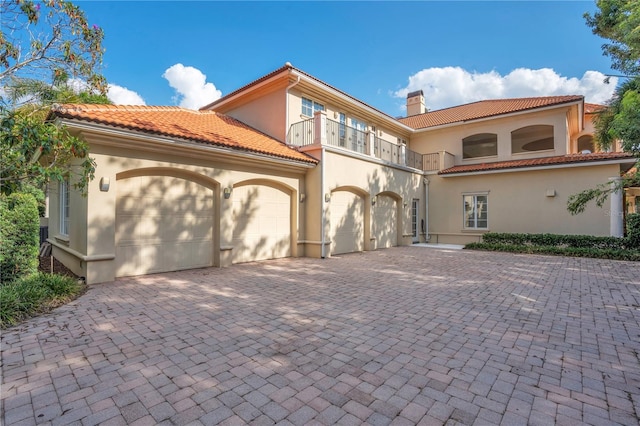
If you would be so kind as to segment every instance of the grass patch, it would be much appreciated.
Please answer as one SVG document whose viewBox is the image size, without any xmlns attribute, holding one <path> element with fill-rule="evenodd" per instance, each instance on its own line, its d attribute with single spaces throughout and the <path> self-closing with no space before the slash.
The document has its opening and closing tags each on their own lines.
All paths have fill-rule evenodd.
<svg viewBox="0 0 640 426">
<path fill-rule="evenodd" d="M 87 287 L 73 278 L 56 274 L 48 274 L 39 272 L 0 286 L 0 327 L 4 328 L 12 326 L 29 317 L 49 311 L 54 308 L 62 305 L 76 298 L 84 292 Z"/>
</svg>

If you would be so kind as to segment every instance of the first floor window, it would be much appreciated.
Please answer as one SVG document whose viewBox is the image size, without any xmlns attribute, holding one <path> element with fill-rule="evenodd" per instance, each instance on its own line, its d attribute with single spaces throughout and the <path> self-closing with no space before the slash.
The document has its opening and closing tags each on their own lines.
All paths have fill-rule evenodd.
<svg viewBox="0 0 640 426">
<path fill-rule="evenodd" d="M 470 229 L 488 229 L 488 195 L 484 194 L 475 194 L 471 195 L 463 195 L 464 221 L 464 227 Z"/>
<path fill-rule="evenodd" d="M 314 113 L 318 111 L 325 111 L 325 106 L 310 99 L 302 97 L 302 114 L 306 116 L 313 117 Z"/>
<path fill-rule="evenodd" d="M 59 231 L 61 235 L 68 235 L 69 229 L 69 184 L 66 180 L 59 183 L 59 188 L 60 220 L 60 231 Z"/>
</svg>

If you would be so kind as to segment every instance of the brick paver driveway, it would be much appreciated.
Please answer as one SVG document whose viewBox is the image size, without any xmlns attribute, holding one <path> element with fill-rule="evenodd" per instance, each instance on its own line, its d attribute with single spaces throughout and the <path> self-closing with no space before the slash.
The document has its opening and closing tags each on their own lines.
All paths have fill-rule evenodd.
<svg viewBox="0 0 640 426">
<path fill-rule="evenodd" d="M 91 287 L 86 295 L 53 313 L 2 333 L 2 379 L 3 419 L 5 425 L 52 424 L 324 424 L 638 424 L 640 406 L 640 267 L 637 263 L 404 247 L 327 259 L 291 259 L 126 279 Z"/>
</svg>

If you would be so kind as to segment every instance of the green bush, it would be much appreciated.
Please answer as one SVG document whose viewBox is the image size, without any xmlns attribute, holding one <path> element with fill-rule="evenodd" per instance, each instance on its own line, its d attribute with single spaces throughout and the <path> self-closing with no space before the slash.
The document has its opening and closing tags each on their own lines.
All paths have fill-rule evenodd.
<svg viewBox="0 0 640 426">
<path fill-rule="evenodd" d="M 0 286 L 0 326 L 4 328 L 13 325 L 30 316 L 60 305 L 80 294 L 83 290 L 83 285 L 78 283 L 76 279 L 70 277 L 54 274 L 36 273 L 25 277 L 19 278 L 10 283 Z"/>
<path fill-rule="evenodd" d="M 0 282 L 4 284 L 12 281 L 17 278 L 31 274 L 37 271 L 39 246 L 39 218 L 37 201 L 32 194 L 14 193 L 7 196 L 0 196 Z"/>
<path fill-rule="evenodd" d="M 548 247 L 571 248 L 608 249 L 617 250 L 622 250 L 626 248 L 627 243 L 625 239 L 614 237 L 579 235 L 536 234 L 502 233 L 488 233 L 483 235 L 483 242 L 490 244 L 502 244 L 520 246 L 543 246 Z"/>
<path fill-rule="evenodd" d="M 517 253 L 540 254 L 555 255 L 577 257 L 600 258 L 617 260 L 640 261 L 640 250 L 604 248 L 568 247 L 550 246 L 497 243 L 488 243 L 483 242 L 479 243 L 473 243 L 465 245 L 465 249 L 469 249 Z"/>
<path fill-rule="evenodd" d="M 627 245 L 632 248 L 640 249 L 640 213 L 633 213 L 626 216 L 627 234 L 626 239 L 627 241 Z"/>
</svg>

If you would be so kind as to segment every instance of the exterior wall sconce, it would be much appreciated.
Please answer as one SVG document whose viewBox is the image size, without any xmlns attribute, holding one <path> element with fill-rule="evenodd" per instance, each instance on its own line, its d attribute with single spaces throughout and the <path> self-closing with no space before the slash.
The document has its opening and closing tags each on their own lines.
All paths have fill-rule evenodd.
<svg viewBox="0 0 640 426">
<path fill-rule="evenodd" d="M 325 202 L 329 202 L 331 197 L 329 193 L 325 193 L 324 198 Z"/>
<path fill-rule="evenodd" d="M 408 207 L 408 203 L 406 202 L 403 203 L 404 208 L 407 208 Z"/>
<path fill-rule="evenodd" d="M 546 192 L 546 197 L 554 197 L 556 196 L 556 192 L 555 189 L 547 189 Z"/>
<path fill-rule="evenodd" d="M 377 199 L 376 195 L 375 197 L 374 195 L 371 199 L 371 202 L 372 206 L 375 206 Z"/>
<path fill-rule="evenodd" d="M 303 203 L 304 202 L 306 198 L 306 194 L 302 193 L 300 195 L 300 203 Z"/>
<path fill-rule="evenodd" d="M 108 192 L 109 191 L 110 183 L 110 178 L 104 177 L 103 176 L 100 180 L 100 185 L 99 183 L 100 191 L 104 192 Z"/>
<path fill-rule="evenodd" d="M 225 199 L 229 199 L 231 195 L 232 189 L 229 187 L 225 187 L 223 191 L 223 195 Z"/>
</svg>

